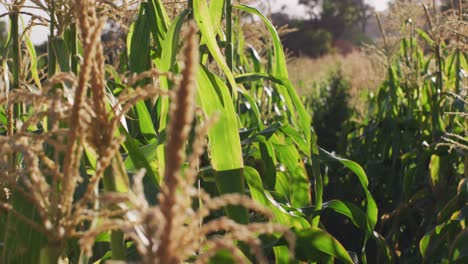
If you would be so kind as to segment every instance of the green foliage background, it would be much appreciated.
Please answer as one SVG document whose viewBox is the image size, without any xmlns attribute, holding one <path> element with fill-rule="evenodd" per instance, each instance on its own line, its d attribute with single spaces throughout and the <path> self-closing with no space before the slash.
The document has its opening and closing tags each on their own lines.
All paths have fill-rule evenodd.
<svg viewBox="0 0 468 264">
<path fill-rule="evenodd" d="M 287 70 L 285 53 L 277 31 L 268 18 L 255 8 L 225 0 L 212 1 L 200 0 L 189 1 L 184 9 L 170 17 L 161 0 L 150 0 L 139 3 L 138 12 L 125 39 L 127 44 L 106 65 L 106 81 L 109 103 L 125 90 L 156 81 L 162 90 L 173 91 L 175 84 L 166 74 L 156 80 L 145 79 L 128 88 L 124 78 L 156 68 L 160 73 L 180 74 L 181 64 L 182 31 L 187 21 L 194 20 L 199 30 L 200 69 L 197 77 L 197 104 L 208 116 L 219 115 L 219 120 L 208 132 L 209 147 L 203 155 L 199 174 L 200 186 L 213 196 L 231 193 L 245 194 L 271 210 L 275 217 L 274 221 L 291 229 L 297 237 L 296 262 L 323 263 L 463 263 L 468 255 L 466 246 L 467 178 L 465 103 L 466 76 L 468 56 L 461 45 L 450 45 L 431 30 L 417 28 L 411 23 L 403 25 L 405 34 L 394 57 L 388 54 L 388 75 L 375 96 L 369 93 L 367 115 L 358 123 L 347 105 L 347 82 L 337 70 L 323 84 L 320 98 L 300 98 L 293 87 Z M 29 190 L 18 181 L 9 199 L 2 197 L 0 232 L 3 263 L 57 263 L 58 259 L 65 258 L 74 263 L 99 262 L 110 258 L 131 261 L 140 259 L 130 238 L 124 240 L 118 230 L 103 233 L 96 237 L 92 260 L 83 258 L 84 253 L 77 238 L 67 238 L 66 247 L 60 247 L 32 226 L 44 224 L 23 194 Z M 144 181 L 145 199 L 154 204 L 163 181 L 169 104 L 169 97 L 160 96 L 149 100 L 138 101 L 120 125 L 119 132 L 126 136 L 111 169 L 121 169 L 120 174 L 106 173 L 96 193 L 130 192 L 128 184 L 133 182 L 134 173 L 141 168 L 147 169 Z M 46 76 L 39 75 L 38 56 L 27 35 L 19 37 L 18 10 L 12 9 L 10 16 L 9 36 L 3 50 L 3 81 L 11 85 L 11 89 L 27 89 L 40 92 L 42 82 L 60 72 L 80 74 L 78 59 L 83 53 L 74 22 L 63 26 L 65 31 L 51 37 L 48 45 Z M 265 51 L 257 50 L 246 40 L 242 25 L 244 16 L 253 16 L 260 20 L 268 33 L 264 41 Z M 272 262 L 288 264 L 289 258 L 284 239 L 274 236 L 262 236 L 263 248 Z M 78 198 L 89 184 L 89 173 L 95 172 L 96 157 L 88 151 L 80 164 L 82 184 L 74 193 Z M 217 216 L 225 215 L 241 224 L 263 221 L 241 207 L 228 207 Z M 32 114 L 28 105 L 15 105 L 15 121 L 27 121 Z M 3 140 L 8 127 L 7 105 L 1 105 L 0 112 Z M 41 119 L 27 133 L 40 134 L 47 128 L 47 119 Z M 227 252 L 222 251 L 212 259 L 213 263 L 232 259 Z M 25 166 L 21 152 L 11 159 L 18 167 Z M 314 37 L 329 39 L 328 32 L 310 31 Z M 46 154 L 53 155 L 53 149 L 46 147 Z M 357 162 L 339 157 L 336 153 L 349 157 Z M 251 257 L 246 249 L 239 243 L 246 256 Z M 61 193 L 59 185 L 52 193 Z M 464 37 L 457 41 L 467 43 Z M 51 33 L 56 25 L 51 23 Z"/>
</svg>

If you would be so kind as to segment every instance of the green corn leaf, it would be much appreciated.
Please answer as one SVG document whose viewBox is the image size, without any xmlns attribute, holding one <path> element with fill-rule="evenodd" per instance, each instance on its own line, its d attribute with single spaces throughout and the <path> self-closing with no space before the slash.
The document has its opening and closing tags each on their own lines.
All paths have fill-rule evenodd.
<svg viewBox="0 0 468 264">
<path fill-rule="evenodd" d="M 289 264 L 290 262 L 290 257 L 289 250 L 287 246 L 277 246 L 273 248 L 275 256 L 275 263 L 278 264 Z"/>
<path fill-rule="evenodd" d="M 185 10 L 175 18 L 168 29 L 168 30 L 162 46 L 161 60 L 155 62 L 161 72 L 168 72 L 170 71 L 175 72 L 176 60 L 176 56 L 179 49 L 179 37 L 182 26 L 185 19 L 189 13 L 189 10 Z M 160 99 L 159 122 L 159 133 L 162 133 L 167 127 L 167 119 L 169 111 L 169 98 L 165 97 L 161 97 Z M 165 157 L 165 151 L 163 147 L 157 148 L 157 150 L 160 166 L 159 175 L 163 175 L 164 171 Z M 161 89 L 166 91 L 170 89 L 170 84 L 167 76 L 161 75 L 160 78 L 160 83 Z"/>
<path fill-rule="evenodd" d="M 0 227 L 2 236 L 3 250 L 2 263 L 20 264 L 27 263 L 36 263 L 40 257 L 40 253 L 43 247 L 47 244 L 47 240 L 44 234 L 33 228 L 33 227 L 11 213 L 6 215 L 2 213 L 0 223 L 2 226 Z M 39 224 L 39 214 L 34 206 L 31 206 L 31 202 L 18 191 L 13 191 L 13 192 L 10 198 L 10 203 L 15 210 L 27 218 Z"/>
<path fill-rule="evenodd" d="M 78 38 L 77 27 L 76 22 L 72 23 L 71 23 L 64 33 L 64 37 L 63 37 L 67 45 L 70 56 L 71 71 L 76 75 L 78 74 L 78 70 L 79 60 L 77 55 L 78 55 L 81 42 L 78 42 Z"/>
<path fill-rule="evenodd" d="M 311 137 L 310 124 L 311 126 L 311 118 L 301 101 L 294 88 L 289 80 L 288 75 L 286 61 L 280 38 L 275 28 L 265 15 L 256 9 L 245 5 L 233 5 L 233 7 L 258 16 L 260 17 L 266 26 L 273 40 L 275 61 L 273 73 L 274 77 L 283 81 L 283 85 L 279 87 L 285 99 L 290 110 L 296 110 L 299 117 L 299 122 L 302 134 L 304 132 L 305 141 L 310 143 Z M 295 119 L 293 118 L 293 123 L 295 123 Z"/>
<path fill-rule="evenodd" d="M 281 80 L 275 78 L 275 77 L 265 73 L 244 73 L 246 74 L 242 74 L 235 76 L 235 79 L 237 83 L 248 83 L 257 81 L 262 80 L 266 80 L 274 82 L 278 84 L 283 84 Z"/>
<path fill-rule="evenodd" d="M 248 47 L 248 51 L 250 56 L 251 57 L 254 69 L 257 73 L 260 73 L 262 71 L 263 67 L 261 62 L 261 58 L 257 51 L 253 46 L 249 45 Z"/>
<path fill-rule="evenodd" d="M 274 49 L 275 60 L 273 74 L 274 72 L 275 77 L 280 78 L 288 79 L 288 74 L 286 66 L 286 61 L 282 45 L 278 34 L 275 28 L 268 18 L 264 15 L 258 10 L 252 7 L 244 5 L 233 5 L 233 7 L 252 14 L 256 15 L 262 19 L 268 30 L 271 36 L 273 41 Z"/>
<path fill-rule="evenodd" d="M 374 231 L 373 236 L 373 237 L 376 242 L 379 252 L 378 258 L 376 263 L 389 264 L 394 263 L 393 256 L 392 252 L 387 242 L 384 237 L 382 237 L 379 233 L 375 232 Z"/>
<path fill-rule="evenodd" d="M 435 45 L 435 43 L 433 39 L 424 31 L 420 29 L 416 29 L 417 34 L 426 42 L 429 47 L 434 47 Z"/>
<path fill-rule="evenodd" d="M 468 53 L 466 52 L 461 52 L 460 57 L 460 68 L 464 70 L 464 71 L 468 71 Z"/>
<path fill-rule="evenodd" d="M 259 147 L 261 155 L 261 159 L 265 165 L 264 173 L 262 174 L 264 183 L 264 186 L 269 189 L 273 190 L 275 185 L 276 185 L 276 179 L 277 175 L 276 168 L 277 160 L 274 148 L 271 142 L 261 142 L 260 144 L 259 142 Z"/>
<path fill-rule="evenodd" d="M 377 233 L 373 231 L 367 223 L 366 214 L 357 206 L 351 203 L 338 200 L 332 200 L 324 203 L 322 208 L 319 212 L 313 208 L 312 216 L 313 215 L 321 214 L 320 213 L 325 210 L 331 210 L 337 213 L 345 216 L 349 218 L 354 225 L 359 228 L 365 232 L 367 236 L 373 238 L 376 242 L 381 254 L 381 263 L 391 263 L 392 256 L 389 248 L 384 238 L 383 238 Z M 304 213 L 308 210 L 303 209 Z"/>
<path fill-rule="evenodd" d="M 236 114 L 228 88 L 224 82 L 205 67 L 201 65 L 197 78 L 197 101 L 201 105 L 203 110 L 208 116 L 219 115 L 219 120 L 211 128 L 208 133 L 212 167 L 216 172 L 216 184 L 221 194 L 236 192 L 239 193 L 244 193 L 244 179 L 242 174 L 243 163 L 243 159 Z M 227 210 L 228 215 L 235 220 L 242 223 L 248 222 L 248 215 L 245 209 L 238 207 L 229 207 Z"/>
<path fill-rule="evenodd" d="M 179 50 L 179 37 L 182 26 L 185 19 L 189 13 L 189 10 L 184 10 L 182 13 L 175 17 L 168 30 L 166 36 L 162 45 L 162 52 L 161 59 L 158 65 L 158 67 L 161 72 L 165 72 L 175 70 L 174 68 L 176 64 L 176 56 Z M 161 76 L 161 80 L 167 80 L 167 76 Z M 164 84 L 166 85 L 165 89 L 168 89 L 168 84 Z"/>
<path fill-rule="evenodd" d="M 424 260 L 430 260 L 437 256 L 444 256 L 448 255 L 448 246 L 445 241 L 456 234 L 460 233 L 460 223 L 457 221 L 449 220 L 437 226 L 432 230 L 425 235 L 420 241 L 420 252 Z"/>
<path fill-rule="evenodd" d="M 30 63 L 30 72 L 36 86 L 42 91 L 42 87 L 41 82 L 39 77 L 37 56 L 35 48 L 30 38 L 26 36 L 25 40 L 26 48 L 29 55 Z"/>
<path fill-rule="evenodd" d="M 237 88 L 235 80 L 233 75 L 227 64 L 227 63 L 217 43 L 215 34 L 214 29 L 209 11 L 206 0 L 193 0 L 194 16 L 200 30 L 210 52 L 215 60 L 226 76 L 231 89 L 233 99 L 237 101 Z"/>
<path fill-rule="evenodd" d="M 434 190 L 443 189 L 447 188 L 446 187 L 446 183 L 445 183 L 448 171 L 449 171 L 449 164 L 447 156 L 432 155 L 430 159 L 429 167 L 430 173 L 430 183 Z"/>
<path fill-rule="evenodd" d="M 279 130 L 281 128 L 281 124 L 279 123 L 275 123 L 264 129 L 256 133 L 250 137 L 243 139 L 242 144 L 246 145 L 250 144 L 254 142 L 264 142 L 268 141 L 271 137 L 273 137 L 275 132 Z"/>
<path fill-rule="evenodd" d="M 197 100 L 207 115 L 211 116 L 215 114 L 219 114 L 219 120 L 210 130 L 208 134 L 209 138 L 213 169 L 219 171 L 243 168 L 243 160 L 236 114 L 228 88 L 220 78 L 216 76 L 203 66 L 201 66 L 197 80 L 198 89 L 197 92 Z"/>
<path fill-rule="evenodd" d="M 225 0 L 220 0 L 216 1 L 210 1 L 209 7 L 209 11 L 211 20 L 211 22 L 215 31 L 216 34 L 216 30 L 219 30 L 220 28 L 223 16 L 224 8 L 225 4 Z"/>
<path fill-rule="evenodd" d="M 348 217 L 355 226 L 367 232 L 369 236 L 372 236 L 372 231 L 366 223 L 366 214 L 358 207 L 351 203 L 338 200 L 331 200 L 323 204 L 322 210 L 328 209 Z"/>
<path fill-rule="evenodd" d="M 70 55 L 67 44 L 66 43 L 64 39 L 56 37 L 49 39 L 50 43 L 51 41 L 50 45 L 55 56 L 55 58 L 59 66 L 61 72 L 67 72 L 71 71 L 70 60 Z"/>
<path fill-rule="evenodd" d="M 310 152 L 309 147 L 304 140 L 302 135 L 296 130 L 291 126 L 286 124 L 286 125 L 281 126 L 281 131 L 290 139 L 303 154 L 307 154 Z"/>
<path fill-rule="evenodd" d="M 145 12 L 145 7 L 148 3 L 141 3 L 141 4 L 137 20 L 133 23 L 130 29 L 129 33 L 127 37 L 127 43 L 129 54 L 129 67 L 131 72 L 140 73 L 145 71 L 150 68 L 150 35 L 151 35 L 148 16 Z"/>
<path fill-rule="evenodd" d="M 256 133 L 251 137 L 243 140 L 242 144 L 250 144 L 254 142 L 258 142 L 261 153 L 262 161 L 262 177 L 264 181 L 264 185 L 272 189 L 287 199 L 290 204 L 297 207 L 303 207 L 311 205 L 310 189 L 310 185 L 305 166 L 301 155 L 295 145 L 289 134 L 279 132 L 285 127 L 280 124 L 274 124 L 269 127 Z"/>
<path fill-rule="evenodd" d="M 128 193 L 130 189 L 130 185 L 127 172 L 123 164 L 122 157 L 118 154 L 112 158 L 111 166 L 106 169 L 103 176 L 102 181 L 105 192 L 113 192 Z M 124 234 L 122 230 L 111 230 L 111 240 L 110 244 L 112 255 L 112 259 L 117 260 L 126 260 L 126 250 L 124 238 Z"/>
<path fill-rule="evenodd" d="M 128 144 L 124 144 L 126 149 L 128 146 L 129 157 L 125 161 L 125 166 L 128 171 L 132 172 L 136 172 L 140 168 L 144 168 L 148 169 L 149 168 L 137 158 L 139 157 L 145 157 L 146 163 L 147 161 L 149 165 L 153 161 L 157 159 L 156 150 L 160 142 L 155 142 L 145 145 L 138 147 L 137 151 L 134 148 L 137 147 L 137 142 L 134 140 Z M 136 155 L 132 158 L 131 152 L 135 151 Z M 147 174 L 151 174 L 150 170 Z M 126 139 L 131 138 L 130 136 Z"/>
<path fill-rule="evenodd" d="M 137 114 L 139 127 L 141 132 L 146 140 L 150 143 L 154 143 L 157 139 L 157 135 L 154 127 L 152 119 L 146 104 L 142 100 L 135 105 L 135 106 Z"/>
<path fill-rule="evenodd" d="M 311 201 L 308 175 L 302 158 L 297 149 L 293 144 L 277 144 L 273 143 L 277 157 L 279 169 L 277 172 L 276 184 L 275 189 L 280 193 L 286 197 L 293 207 L 303 207 L 310 206 Z"/>
<path fill-rule="evenodd" d="M 352 161 L 342 158 L 337 157 L 322 149 L 320 149 L 320 154 L 323 159 L 333 161 L 338 161 L 353 172 L 358 178 L 365 193 L 367 201 L 367 207 L 366 212 L 368 224 L 370 229 L 373 230 L 377 222 L 378 212 L 377 206 L 375 201 L 373 197 L 368 189 L 368 185 L 369 183 L 365 172 L 360 165 Z"/>
<path fill-rule="evenodd" d="M 461 233 L 457 235 L 450 249 L 449 255 L 452 261 L 455 261 L 452 263 L 466 263 L 468 260 L 468 229 L 465 228 Z"/>
<path fill-rule="evenodd" d="M 170 21 L 164 6 L 161 0 L 151 0 L 145 5 L 145 9 L 148 14 L 148 24 L 147 26 L 151 31 L 153 38 L 156 42 L 158 48 L 162 48 L 162 44 L 166 36 L 166 33 L 168 29 Z"/>
<path fill-rule="evenodd" d="M 277 203 L 269 193 L 268 191 L 264 190 L 263 186 L 262 181 L 258 172 L 254 168 L 248 167 L 244 167 L 244 174 L 251 193 L 253 199 L 259 203 L 271 209 L 271 210 L 275 216 L 275 221 L 281 224 L 283 224 L 289 227 L 306 228 L 310 226 L 307 220 L 303 218 L 289 213 Z"/>
<path fill-rule="evenodd" d="M 111 159 L 111 164 L 105 171 L 102 180 L 103 185 L 105 192 L 115 192 L 128 193 L 130 189 L 130 184 L 128 175 L 126 170 L 121 156 L 118 154 Z M 121 230 L 112 230 L 110 237 L 110 243 L 112 251 L 112 258 L 116 260 L 125 260 L 125 255 L 126 249 L 124 243 L 123 234 Z M 93 170 L 95 171 L 98 157 L 93 149 L 85 146 L 84 151 L 90 165 Z M 91 225 L 98 225 L 100 219 L 95 219 Z"/>
<path fill-rule="evenodd" d="M 147 146 L 139 148 L 134 139 L 133 139 L 127 134 L 126 140 L 124 144 L 128 152 L 128 158 L 125 160 L 124 165 L 128 170 L 144 168 L 146 169 L 146 173 L 143 179 L 145 196 L 152 204 L 156 204 L 156 199 L 159 188 L 159 183 L 162 179 L 159 178 L 155 168 L 151 167 L 152 160 L 152 156 L 146 156 L 145 153 L 148 152 L 154 153 L 156 152 L 152 149 L 157 146 L 155 142 Z"/>
<path fill-rule="evenodd" d="M 353 260 L 349 254 L 346 250 L 336 239 L 326 232 L 321 229 L 313 227 L 296 231 L 296 259 L 309 262 L 313 262 L 321 260 L 323 258 L 323 254 L 333 257 L 345 263 L 354 264 Z"/>
<path fill-rule="evenodd" d="M 230 170 L 216 171 L 215 178 L 216 182 L 216 186 L 220 194 L 224 194 L 235 193 L 244 194 L 245 190 L 244 174 L 243 169 L 234 169 Z M 239 223 L 243 224 L 247 224 L 249 222 L 249 218 L 248 211 L 244 207 L 240 206 L 228 206 L 224 209 L 229 217 Z"/>
<path fill-rule="evenodd" d="M 226 38 L 222 30 L 221 24 L 224 12 L 225 0 L 220 0 L 218 1 L 210 1 L 209 8 L 209 12 L 211 20 L 214 35 L 216 36 L 218 35 L 221 41 L 225 42 Z M 201 40 L 200 46 L 202 51 L 205 51 L 207 47 L 206 43 L 206 39 L 203 37 Z M 205 52 L 201 52 L 202 56 L 201 60 L 203 64 L 207 64 L 206 63 L 208 59 L 208 55 Z M 221 45 L 221 42 L 218 42 L 218 45 Z"/>
<path fill-rule="evenodd" d="M 367 263 L 366 258 L 365 250 L 368 239 L 372 237 L 371 229 L 373 231 L 377 223 L 378 214 L 378 210 L 377 205 L 372 195 L 368 189 L 368 185 L 369 183 L 365 172 L 360 165 L 352 161 L 345 159 L 337 157 L 329 153 L 322 149 L 320 149 L 320 155 L 325 157 L 330 160 L 338 161 L 353 172 L 357 176 L 366 196 L 367 203 L 366 207 L 367 231 L 365 237 L 362 253 L 363 260 Z"/>
<path fill-rule="evenodd" d="M 227 250 L 222 249 L 218 252 L 210 259 L 209 264 L 215 264 L 219 263 L 228 264 L 236 264 L 236 262 L 234 258 L 232 257 L 232 253 L 228 250 Z M 249 262 L 247 263 L 251 264 L 251 262 Z"/>
<path fill-rule="evenodd" d="M 131 72 L 140 73 L 148 70 L 151 68 L 150 61 L 150 37 L 151 33 L 148 25 L 149 21 L 148 15 L 145 9 L 148 3 L 142 3 L 140 7 L 138 18 L 131 28 L 127 40 L 129 47 L 129 68 Z M 145 102 L 141 101 L 135 105 L 138 127 L 146 140 L 150 143 L 155 142 L 157 136 L 149 110 Z M 144 80 L 139 83 L 142 84 Z"/>
<path fill-rule="evenodd" d="M 112 159 L 111 165 L 105 172 L 103 179 L 103 184 L 106 191 L 112 192 L 116 192 L 127 193 L 130 189 L 130 185 L 128 175 L 123 161 L 119 155 L 115 155 L 117 156 Z"/>
<path fill-rule="evenodd" d="M 179 50 L 179 37 L 182 26 L 185 19 L 189 12 L 189 10 L 185 10 L 177 16 L 171 24 L 169 28 L 163 43 L 162 50 L 161 59 L 156 61 L 155 62 L 161 72 L 175 71 L 176 61 L 176 56 Z M 167 126 L 167 116 L 169 109 L 169 104 L 168 98 L 164 97 L 160 98 L 161 102 L 160 119 L 159 132 L 163 131 Z M 161 88 L 164 90 L 169 90 L 170 86 L 167 76 L 160 76 Z"/>
</svg>

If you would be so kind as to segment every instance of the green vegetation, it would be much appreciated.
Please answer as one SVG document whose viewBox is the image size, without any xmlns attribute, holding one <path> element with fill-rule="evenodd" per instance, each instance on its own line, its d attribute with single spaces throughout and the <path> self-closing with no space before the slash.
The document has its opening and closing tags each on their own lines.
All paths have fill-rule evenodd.
<svg viewBox="0 0 468 264">
<path fill-rule="evenodd" d="M 285 53 L 278 32 L 268 18 L 255 8 L 229 0 L 172 2 L 153 0 L 115 3 L 95 0 L 32 1 L 33 5 L 49 14 L 50 35 L 45 58 L 40 56 L 21 26 L 19 15 L 25 7 L 23 0 L 7 6 L 10 23 L 7 40 L 2 50 L 2 92 L 0 96 L 0 235 L 1 263 L 103 263 L 108 260 L 149 263 L 463 263 L 466 259 L 467 177 L 465 91 L 467 84 L 468 57 L 465 31 L 446 33 L 445 28 L 464 23 L 461 5 L 444 19 L 436 9 L 425 9 L 426 28 L 406 19 L 396 53 L 383 25 L 387 77 L 378 87 L 361 94 L 349 86 L 356 84 L 345 70 L 336 70 L 315 85 L 318 91 L 302 98 L 298 95 L 288 72 Z M 331 20 L 337 10 L 346 11 L 349 6 L 323 0 Z M 262 29 L 250 32 L 244 22 L 254 16 Z M 112 24 L 118 34 L 103 32 L 107 23 Z M 364 99 L 357 113 L 349 103 Z M 254 38 L 257 43 L 250 43 L 252 32 L 264 32 Z M 355 13 L 354 22 L 363 14 Z"/>
<path fill-rule="evenodd" d="M 106 2 L 90 1 L 33 2 L 51 16 L 46 68 L 38 68 L 39 58 L 27 35 L 21 35 L 17 16 L 23 7 L 20 1 L 8 7 L 11 26 L 3 58 L 3 81 L 11 87 L 1 97 L 2 135 L 0 139 L 1 148 L 2 210 L 0 230 L 3 263 L 56 263 L 67 260 L 72 263 L 91 263 L 108 259 L 138 261 L 145 263 L 223 262 L 330 262 L 336 259 L 349 264 L 358 256 L 366 260 L 366 241 L 378 239 L 374 230 L 378 213 L 375 202 L 368 189 L 368 180 L 360 165 L 319 151 L 311 124 L 311 118 L 288 78 L 285 55 L 277 31 L 263 14 L 251 7 L 226 1 L 192 0 L 178 8 L 157 0 L 144 1 L 136 5 L 115 6 Z M 367 195 L 362 204 L 324 200 L 320 158 L 339 162 L 356 174 L 357 186 Z M 349 251 L 325 229 L 321 216 L 325 210 L 343 215 L 351 220 L 363 234 L 356 252 Z M 268 32 L 265 44 L 272 43 L 265 58 L 245 42 L 241 17 L 254 16 L 260 19 Z M 106 13 L 121 30 L 128 26 L 125 45 L 106 58 L 101 37 Z"/>
<path fill-rule="evenodd" d="M 401 17 L 407 21 L 401 25 L 397 36 L 385 33 L 386 25 L 382 24 L 384 37 L 383 52 L 387 67 L 386 78 L 377 90 L 363 91 L 357 95 L 349 83 L 354 76 L 344 76 L 341 71 L 330 72 L 329 81 L 321 81 L 319 97 L 311 95 L 307 101 L 313 112 L 313 124 L 317 131 L 319 146 L 335 151 L 354 160 L 363 166 L 369 178 L 369 189 L 374 196 L 380 213 L 376 230 L 384 237 L 390 248 L 394 260 L 398 263 L 466 263 L 466 209 L 468 204 L 466 198 L 466 121 L 467 53 L 462 14 L 464 9 L 450 9 L 445 13 L 420 5 L 402 5 L 407 13 L 399 15 L 418 14 L 422 17 Z M 347 172 L 331 164 L 322 167 L 327 184 L 325 190 L 326 197 L 337 197 L 346 201 L 358 201 L 367 197 L 354 188 L 356 182 Z M 356 237 L 356 232 L 346 224 L 346 219 L 333 219 L 334 227 L 327 230 L 343 241 L 349 241 Z M 352 112 L 356 105 L 350 104 L 352 96 L 366 101 L 368 106 L 364 111 Z M 460 24 L 460 30 L 445 34 L 443 30 Z M 398 14 L 390 13 L 388 17 L 398 17 Z M 340 65 L 338 69 L 346 69 L 347 65 Z"/>
</svg>

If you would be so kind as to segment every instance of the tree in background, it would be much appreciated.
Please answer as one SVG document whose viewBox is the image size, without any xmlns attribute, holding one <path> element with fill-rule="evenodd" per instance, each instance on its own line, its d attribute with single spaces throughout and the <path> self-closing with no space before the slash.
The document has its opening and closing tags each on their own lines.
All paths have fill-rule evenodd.
<svg viewBox="0 0 468 264">
<path fill-rule="evenodd" d="M 365 33 L 366 25 L 368 20 L 372 15 L 373 11 L 373 7 L 365 3 L 364 0 L 342 0 L 338 1 L 332 0 L 299 0 L 299 3 L 306 6 L 309 10 L 309 14 L 314 18 L 320 20 L 324 27 L 325 27 L 331 32 L 340 36 L 345 31 L 354 28 L 358 24 L 363 34 Z"/>
<path fill-rule="evenodd" d="M 373 7 L 365 3 L 364 0 L 342 0 L 338 1 L 332 0 L 299 0 L 299 3 L 308 9 L 309 19 L 289 20 L 286 14 L 273 14 L 273 20 L 278 25 L 282 25 L 287 24 L 299 30 L 289 35 L 284 38 L 284 44 L 289 50 L 295 54 L 301 54 L 316 57 L 337 50 L 344 53 L 350 52 L 353 46 L 359 45 L 363 42 L 368 42 L 370 41 L 366 34 L 366 26 L 374 11 Z"/>
</svg>

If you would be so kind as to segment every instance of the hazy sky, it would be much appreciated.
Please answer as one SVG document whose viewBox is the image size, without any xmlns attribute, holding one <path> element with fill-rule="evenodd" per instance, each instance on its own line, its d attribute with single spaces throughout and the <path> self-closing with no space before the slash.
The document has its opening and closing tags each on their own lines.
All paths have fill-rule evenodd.
<svg viewBox="0 0 468 264">
<path fill-rule="evenodd" d="M 295 16 L 302 16 L 306 14 L 304 7 L 299 5 L 297 0 L 270 0 L 272 11 L 276 11 L 281 10 L 282 6 L 286 6 L 286 10 L 285 11 L 289 14 Z M 377 11 L 381 11 L 386 9 L 387 8 L 387 4 L 390 0 L 365 0 L 365 2 L 375 7 Z M 339 1 L 341 0 L 337 0 L 335 1 Z"/>
<path fill-rule="evenodd" d="M 272 11 L 279 11 L 284 4 L 286 7 L 286 12 L 294 16 L 300 16 L 305 14 L 303 5 L 302 7 L 298 5 L 298 0 L 270 0 Z M 32 39 L 35 44 L 39 44 L 43 42 L 47 39 L 48 33 L 48 29 L 44 27 L 36 27 L 32 33 Z M 387 6 L 388 0 L 364 0 L 368 3 L 374 6 L 378 10 L 384 10 Z M 0 15 L 6 12 L 5 8 L 0 4 Z M 24 10 L 35 13 L 34 10 L 28 9 L 30 10 Z M 25 17 L 25 22 L 27 22 L 29 18 Z M 26 4 L 28 4 L 29 1 L 26 1 Z M 341 1 L 337 0 L 335 1 Z"/>
</svg>

